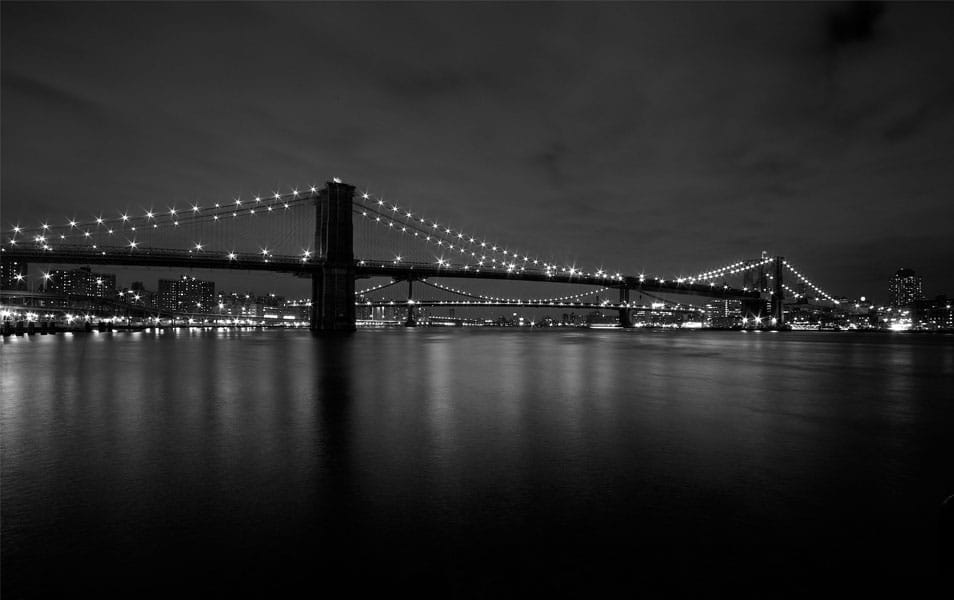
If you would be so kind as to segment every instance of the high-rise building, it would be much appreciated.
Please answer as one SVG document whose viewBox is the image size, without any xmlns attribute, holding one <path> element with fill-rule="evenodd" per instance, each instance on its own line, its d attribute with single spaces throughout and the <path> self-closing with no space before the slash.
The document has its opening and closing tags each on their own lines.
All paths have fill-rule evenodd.
<svg viewBox="0 0 954 600">
<path fill-rule="evenodd" d="M 19 261 L 13 260 L 4 260 L 0 262 L 0 289 L 11 290 L 25 290 L 27 286 L 28 269 L 28 265 Z"/>
<path fill-rule="evenodd" d="M 74 270 L 58 269 L 51 270 L 45 278 L 44 290 L 48 292 L 70 295 L 105 298 L 113 298 L 115 294 L 116 275 L 112 274 L 93 273 L 89 267 L 82 267 Z"/>
<path fill-rule="evenodd" d="M 917 303 L 917 308 L 916 313 L 919 327 L 930 330 L 954 330 L 954 303 L 951 298 L 945 295 L 938 295 L 932 300 L 923 300 Z"/>
<path fill-rule="evenodd" d="M 198 280 L 194 277 L 183 275 L 179 279 L 171 280 L 159 279 L 157 298 L 157 306 L 160 310 L 168 312 L 193 313 L 205 313 L 212 312 L 215 305 L 215 284 L 211 281 Z"/>
<path fill-rule="evenodd" d="M 912 269 L 902 268 L 896 272 L 889 284 L 890 301 L 892 305 L 898 307 L 907 306 L 922 299 L 922 279 Z"/>
<path fill-rule="evenodd" d="M 94 297 L 105 298 L 105 297 L 114 298 L 116 294 L 116 274 L 92 273 L 92 280 L 90 286 L 90 291 L 89 295 Z"/>
</svg>

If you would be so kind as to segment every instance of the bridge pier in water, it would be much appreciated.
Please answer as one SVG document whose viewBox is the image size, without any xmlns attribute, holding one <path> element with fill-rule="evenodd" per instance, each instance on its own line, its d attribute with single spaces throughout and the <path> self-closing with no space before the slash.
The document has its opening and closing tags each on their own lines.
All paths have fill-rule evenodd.
<svg viewBox="0 0 954 600">
<path fill-rule="evenodd" d="M 355 187 L 332 180 L 321 192 L 316 202 L 315 253 L 319 266 L 312 276 L 311 330 L 316 331 L 355 331 L 355 308 L 354 304 L 355 276 L 353 241 L 352 204 Z"/>
<path fill-rule="evenodd" d="M 633 309 L 626 307 L 619 309 L 619 322 L 621 327 L 626 328 L 634 328 L 633 317 Z M 621 305 L 625 304 L 628 305 L 630 301 L 630 289 L 627 287 L 621 287 L 619 290 L 619 304 Z"/>
<path fill-rule="evenodd" d="M 417 327 L 417 320 L 414 300 L 413 299 L 413 278 L 408 277 L 407 283 L 408 281 L 407 308 L 407 317 L 405 323 L 406 327 Z"/>
</svg>

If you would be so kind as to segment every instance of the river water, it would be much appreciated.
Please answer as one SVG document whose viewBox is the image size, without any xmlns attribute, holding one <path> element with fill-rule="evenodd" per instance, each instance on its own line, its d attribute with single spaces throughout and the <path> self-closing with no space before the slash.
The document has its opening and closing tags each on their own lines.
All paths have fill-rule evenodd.
<svg viewBox="0 0 954 600">
<path fill-rule="evenodd" d="M 939 504 L 954 491 L 954 337 L 802 332 L 773 333 L 594 330 L 395 329 L 323 337 L 300 331 L 179 331 L 71 334 L 5 338 L 2 343 L 2 582 L 4 598 L 78 595 L 160 597 L 249 591 L 287 597 L 294 590 L 405 591 L 449 597 L 543 594 L 588 595 L 609 589 L 679 594 L 708 589 L 770 595 L 817 588 L 928 589 L 938 568 Z"/>
</svg>

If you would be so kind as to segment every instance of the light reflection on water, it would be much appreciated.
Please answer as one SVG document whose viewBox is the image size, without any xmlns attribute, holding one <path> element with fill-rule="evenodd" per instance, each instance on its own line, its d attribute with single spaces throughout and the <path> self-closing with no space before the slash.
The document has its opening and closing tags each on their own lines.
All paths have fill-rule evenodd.
<svg viewBox="0 0 954 600">
<path fill-rule="evenodd" d="M 954 428 L 954 344 L 951 337 L 812 333 L 756 334 L 725 332 L 417 330 L 363 331 L 344 337 L 314 337 L 306 332 L 181 331 L 160 333 L 68 334 L 3 339 L 2 354 L 3 595 L 17 598 L 38 591 L 169 593 L 190 576 L 199 589 L 226 590 L 346 580 L 358 587 L 383 580 L 457 594 L 508 587 L 569 592 L 607 583 L 678 586 L 701 580 L 730 586 L 760 579 L 837 576 L 847 581 L 879 572 L 923 582 L 935 569 L 937 505 L 954 490 L 950 433 Z"/>
</svg>

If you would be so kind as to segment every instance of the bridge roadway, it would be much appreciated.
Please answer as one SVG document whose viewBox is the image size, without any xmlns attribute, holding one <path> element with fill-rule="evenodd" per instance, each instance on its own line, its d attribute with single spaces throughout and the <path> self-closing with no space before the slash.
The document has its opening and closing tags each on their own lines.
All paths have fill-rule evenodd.
<svg viewBox="0 0 954 600">
<path fill-rule="evenodd" d="M 0 261 L 20 261 L 25 263 L 109 265 L 132 267 L 159 267 L 177 269 L 202 269 L 258 271 L 289 273 L 299 277 L 310 277 L 324 268 L 322 262 L 305 260 L 300 256 L 235 253 L 233 258 L 217 253 L 167 249 L 131 249 L 127 247 L 109 247 L 101 246 L 94 250 L 87 247 L 62 246 L 52 251 L 29 247 L 3 247 Z M 601 276 L 560 273 L 549 274 L 538 271 L 512 271 L 503 269 L 467 268 L 424 263 L 398 263 L 369 260 L 355 260 L 355 277 L 362 278 L 380 276 L 403 280 L 419 280 L 427 278 L 464 278 L 591 285 L 619 289 L 674 294 L 682 294 L 724 299 L 760 299 L 760 292 L 717 285 L 631 276 L 616 278 L 606 275 Z"/>
<path fill-rule="evenodd" d="M 632 304 L 556 301 L 518 300 L 514 301 L 492 300 L 449 301 L 439 300 L 414 300 L 413 304 L 414 308 L 498 308 L 502 307 L 523 308 L 554 308 L 584 310 L 599 310 L 614 311 L 622 309 L 630 309 L 635 311 L 654 310 L 670 313 L 698 314 L 698 310 L 689 308 L 663 307 L 656 310 L 649 306 Z M 356 302 L 356 306 L 377 308 L 404 307 L 408 306 L 408 302 L 404 300 L 379 300 L 375 301 Z"/>
</svg>

